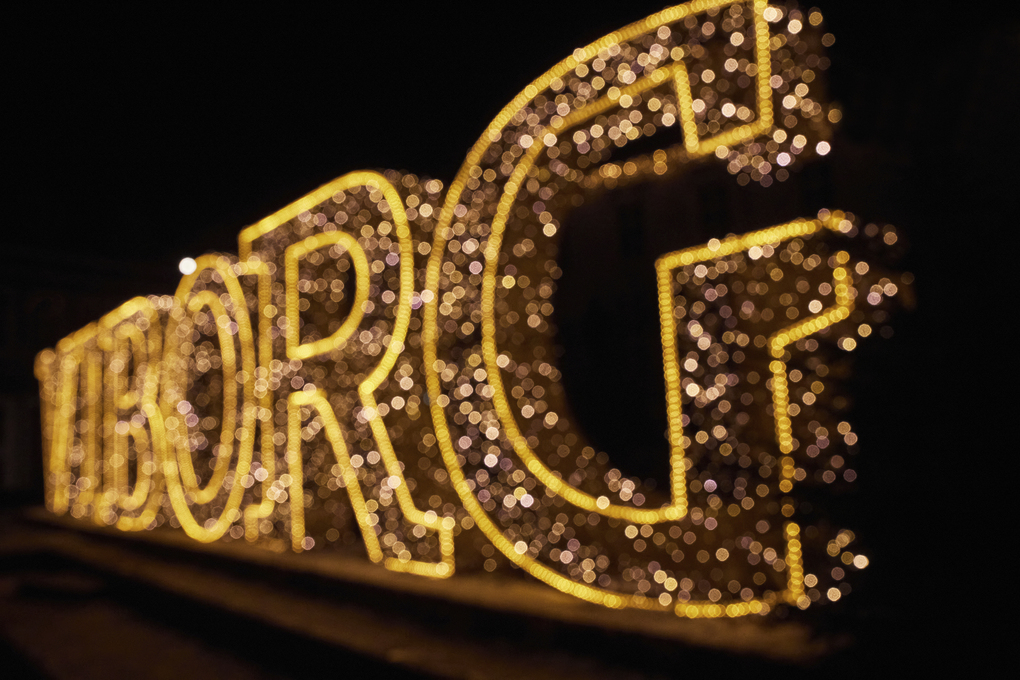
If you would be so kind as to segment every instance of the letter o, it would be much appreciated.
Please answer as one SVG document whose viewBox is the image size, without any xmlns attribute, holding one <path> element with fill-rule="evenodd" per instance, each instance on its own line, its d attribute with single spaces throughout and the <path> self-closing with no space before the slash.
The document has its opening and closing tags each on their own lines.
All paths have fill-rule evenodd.
<svg viewBox="0 0 1020 680">
<path fill-rule="evenodd" d="M 256 411 L 253 376 L 255 371 L 254 342 L 245 298 L 232 264 L 226 257 L 215 255 L 198 257 L 196 271 L 182 278 L 176 293 L 176 304 L 167 323 L 164 347 L 164 365 L 160 404 L 166 427 L 167 444 L 164 448 L 163 468 L 169 496 L 175 513 L 186 533 L 194 539 L 205 542 L 217 541 L 240 516 L 239 508 L 244 492 L 240 479 L 249 472 L 253 452 Z M 182 352 L 182 335 L 178 332 L 182 325 L 191 323 L 190 317 L 206 307 L 213 314 L 222 358 L 223 384 L 223 413 L 220 439 L 211 476 L 204 487 L 200 487 L 194 469 L 188 434 L 189 427 L 178 407 L 185 398 L 191 381 Z M 237 461 L 232 482 L 222 512 L 202 525 L 195 519 L 191 505 L 207 505 L 219 495 L 234 457 L 235 443 L 237 450 Z M 229 312 L 221 298 L 210 290 L 192 291 L 200 276 L 208 269 L 220 278 L 229 298 Z M 234 336 L 227 320 L 232 317 L 240 347 L 240 368 L 247 376 L 239 387 Z M 240 428 L 237 428 L 238 388 L 242 390 Z"/>
</svg>

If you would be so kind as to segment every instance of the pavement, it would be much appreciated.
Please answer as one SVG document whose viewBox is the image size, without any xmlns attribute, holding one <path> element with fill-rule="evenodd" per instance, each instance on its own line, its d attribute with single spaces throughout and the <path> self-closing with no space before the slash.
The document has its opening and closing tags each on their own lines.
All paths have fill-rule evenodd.
<svg viewBox="0 0 1020 680">
<path fill-rule="evenodd" d="M 171 531 L 129 535 L 32 509 L 0 517 L 0 657 L 5 660 L 4 678 L 313 678 L 341 676 L 359 678 L 458 678 L 641 679 L 687 677 L 698 671 L 726 677 L 809 677 L 838 667 L 852 644 L 843 634 L 821 634 L 803 622 L 768 617 L 690 621 L 667 614 L 610 610 L 583 602 L 526 579 L 465 574 L 441 581 L 390 572 L 367 561 L 323 553 L 277 553 L 237 544 L 199 544 Z"/>
</svg>

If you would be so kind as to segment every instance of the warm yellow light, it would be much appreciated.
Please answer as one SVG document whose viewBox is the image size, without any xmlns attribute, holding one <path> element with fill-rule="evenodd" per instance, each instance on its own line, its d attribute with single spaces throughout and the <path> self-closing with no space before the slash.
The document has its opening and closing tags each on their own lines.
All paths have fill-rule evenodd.
<svg viewBox="0 0 1020 680">
<path fill-rule="evenodd" d="M 393 570 L 437 578 L 453 576 L 459 556 L 481 552 L 487 572 L 508 562 L 567 594 L 612 608 L 627 607 L 697 618 L 742 616 L 842 597 L 843 567 L 865 568 L 868 558 L 848 551 L 850 531 L 824 537 L 798 513 L 794 488 L 854 478 L 845 450 L 858 442 L 849 425 L 825 410 L 833 398 L 818 343 L 833 342 L 846 351 L 881 329 L 884 302 L 900 288 L 839 245 L 859 235 L 854 217 L 835 210 L 664 254 L 655 262 L 669 452 L 663 461 L 670 483 L 660 492 L 612 467 L 608 453 L 589 446 L 561 394 L 552 325 L 559 270 L 556 254 L 567 213 L 604 189 L 671 175 L 695 162 L 722 163 L 739 183 L 783 181 L 802 157 L 830 153 L 828 126 L 840 113 L 820 104 L 819 13 L 767 5 L 764 0 L 699 0 L 664 10 L 575 51 L 516 95 L 483 132 L 449 187 L 404 173 L 351 172 L 311 192 L 240 232 L 238 254 L 181 259 L 177 295 L 134 299 L 38 355 L 48 509 L 132 532 L 167 524 L 200 541 L 243 540 L 270 549 L 307 550 L 360 540 L 370 560 Z M 614 151 L 664 131 L 661 149 L 613 161 Z M 750 422 L 766 433 L 752 450 L 740 428 Z M 877 238 L 891 246 L 898 238 L 890 227 Z"/>
</svg>

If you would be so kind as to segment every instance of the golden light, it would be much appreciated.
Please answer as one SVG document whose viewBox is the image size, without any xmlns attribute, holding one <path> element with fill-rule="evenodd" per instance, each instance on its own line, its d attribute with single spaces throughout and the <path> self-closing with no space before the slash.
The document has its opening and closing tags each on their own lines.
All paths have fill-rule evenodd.
<svg viewBox="0 0 1020 680">
<path fill-rule="evenodd" d="M 451 184 L 394 171 L 347 173 L 240 232 L 237 256 L 218 254 L 180 260 L 182 279 L 175 296 L 135 298 L 37 356 L 36 368 L 42 396 L 47 508 L 128 532 L 170 527 L 201 541 L 241 540 L 266 549 L 360 551 L 386 568 L 434 578 L 515 565 L 553 587 L 589 602 L 696 618 L 765 614 L 783 602 L 800 608 L 849 593 L 842 566 L 868 567 L 868 557 L 845 550 L 854 534 L 810 519 L 794 489 L 853 482 L 857 435 L 838 416 L 846 406 L 829 364 L 884 325 L 892 298 L 905 284 L 860 256 L 897 242 L 893 227 L 860 226 L 855 215 L 830 209 L 661 255 L 655 265 L 668 445 L 668 489 L 658 489 L 612 466 L 613 451 L 596 451 L 572 416 L 557 367 L 553 325 L 564 219 L 577 206 L 619 186 L 668 178 L 696 163 L 722 163 L 739 185 L 784 183 L 803 158 L 828 155 L 837 110 L 820 102 L 826 60 L 821 14 L 752 0 L 702 0 L 669 8 L 576 50 L 517 95 L 480 135 Z M 614 153 L 639 139 L 660 141 L 654 151 L 614 162 Z"/>
</svg>

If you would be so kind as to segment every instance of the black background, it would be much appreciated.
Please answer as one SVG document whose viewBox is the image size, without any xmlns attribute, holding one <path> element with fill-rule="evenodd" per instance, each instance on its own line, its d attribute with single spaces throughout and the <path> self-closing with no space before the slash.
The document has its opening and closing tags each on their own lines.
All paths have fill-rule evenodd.
<svg viewBox="0 0 1020 680">
<path fill-rule="evenodd" d="M 493 2 L 458 6 L 434 3 L 409 9 L 375 3 L 342 3 L 327 10 L 266 10 L 240 5 L 234 12 L 133 5 L 114 10 L 83 5 L 33 10 L 4 20 L 4 207 L 0 241 L 6 272 L 4 371 L 5 388 L 35 399 L 30 363 L 34 353 L 133 295 L 174 292 L 179 259 L 212 251 L 236 252 L 237 231 L 334 177 L 360 168 L 393 168 L 450 181 L 468 149 L 495 114 L 525 85 L 579 46 L 662 8 L 658 2 L 564 2 L 544 6 Z M 836 136 L 836 198 L 849 197 L 862 219 L 897 224 L 911 245 L 900 266 L 916 274 L 917 308 L 897 315 L 893 339 L 862 343 L 852 390 L 855 405 L 850 417 L 862 439 L 855 521 L 873 563 L 842 606 L 842 621 L 873 641 L 872 653 L 926 666 L 954 661 L 979 664 L 993 641 L 985 636 L 986 609 L 1013 587 L 1001 581 L 988 540 L 1004 541 L 995 502 L 1008 492 L 1011 431 L 995 406 L 1015 379 L 1004 321 L 1016 316 L 999 303 L 998 275 L 1013 244 L 1008 207 L 1014 188 L 1019 23 L 995 7 L 946 14 L 912 3 L 830 2 L 821 7 L 837 43 L 830 50 L 829 94 L 845 111 Z M 55 313 L 23 323 L 26 300 L 55 299 Z M 82 287 L 96 292 L 79 303 L 60 305 Z"/>
</svg>

